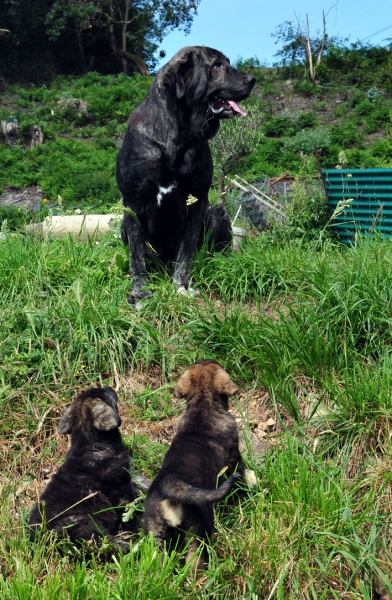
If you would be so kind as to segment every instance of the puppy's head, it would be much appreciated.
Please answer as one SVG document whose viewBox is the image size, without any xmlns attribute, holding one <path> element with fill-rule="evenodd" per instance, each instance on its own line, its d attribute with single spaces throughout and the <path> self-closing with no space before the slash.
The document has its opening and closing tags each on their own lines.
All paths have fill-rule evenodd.
<svg viewBox="0 0 392 600">
<path fill-rule="evenodd" d="M 87 435 L 95 430 L 99 432 L 107 432 L 118 428 L 121 423 L 117 408 L 118 400 L 116 392 L 110 387 L 106 386 L 107 387 L 90 389 L 82 393 L 74 400 L 60 420 L 58 427 L 58 433 L 63 434 L 73 434 L 77 432 L 83 432 Z"/>
<path fill-rule="evenodd" d="M 174 393 L 175 397 L 180 398 L 186 398 L 189 403 L 193 399 L 202 397 L 205 398 L 209 397 L 216 401 L 227 401 L 227 397 L 236 393 L 238 389 L 225 370 L 215 360 L 199 360 L 190 366 L 180 378 L 175 388 Z"/>
</svg>

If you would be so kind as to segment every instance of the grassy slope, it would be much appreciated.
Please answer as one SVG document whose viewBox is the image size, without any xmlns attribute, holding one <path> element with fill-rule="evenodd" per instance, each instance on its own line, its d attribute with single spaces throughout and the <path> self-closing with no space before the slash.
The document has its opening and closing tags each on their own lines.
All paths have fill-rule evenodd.
<svg viewBox="0 0 392 600">
<path fill-rule="evenodd" d="M 40 241 L 16 236 L 1 241 L 0 270 L 3 285 L 0 300 L 3 336 L 0 348 L 2 479 L 0 565 L 4 598 L 65 598 L 130 597 L 139 598 L 194 597 L 196 584 L 198 597 L 265 598 L 274 593 L 279 598 L 371 598 L 371 590 L 383 582 L 389 538 L 391 393 L 390 318 L 391 294 L 388 280 L 392 252 L 388 242 L 369 241 L 351 249 L 294 242 L 275 244 L 265 235 L 247 243 L 241 252 L 228 256 L 199 254 L 194 273 L 203 290 L 202 298 L 191 301 L 175 294 L 168 274 L 153 277 L 155 293 L 139 314 L 132 311 L 125 300 L 129 282 L 124 272 L 125 251 L 119 240 L 110 234 L 99 244 L 82 244 L 69 239 Z M 252 415 L 252 393 L 265 389 L 278 429 L 270 434 L 264 458 L 247 457 L 249 465 L 255 467 L 260 481 L 257 491 L 247 494 L 238 506 L 217 507 L 217 538 L 211 554 L 211 570 L 203 581 L 192 584 L 178 557 L 167 557 L 162 566 L 149 540 L 142 539 L 130 556 L 111 564 L 89 562 L 84 569 L 69 552 L 61 558 L 50 541 L 31 550 L 21 525 L 22 516 L 31 506 L 48 473 L 62 460 L 67 444 L 54 433 L 58 417 L 76 392 L 93 383 L 117 384 L 122 407 L 123 435 L 133 449 L 136 469 L 152 476 L 158 467 L 168 439 L 154 437 L 153 425 L 180 412 L 182 406 L 172 405 L 169 392 L 183 367 L 200 357 L 214 357 L 224 365 L 243 391 L 243 410 Z M 244 414 L 244 430 L 251 420 Z"/>
</svg>

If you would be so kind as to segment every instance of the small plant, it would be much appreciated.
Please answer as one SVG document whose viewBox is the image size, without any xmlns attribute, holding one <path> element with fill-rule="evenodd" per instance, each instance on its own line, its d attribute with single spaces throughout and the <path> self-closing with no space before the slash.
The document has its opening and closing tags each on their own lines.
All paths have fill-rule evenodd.
<svg viewBox="0 0 392 600">
<path fill-rule="evenodd" d="M 299 132 L 293 137 L 285 140 L 283 148 L 285 153 L 294 152 L 301 152 L 309 156 L 309 155 L 313 154 L 315 149 L 320 153 L 323 153 L 331 144 L 331 137 L 328 129 L 324 126 L 320 126 L 313 129 L 307 129 L 304 131 Z"/>
<path fill-rule="evenodd" d="M 373 101 L 381 95 L 381 93 L 378 87 L 377 86 L 373 86 L 367 91 L 366 95 L 368 99 L 372 102 Z"/>
<path fill-rule="evenodd" d="M 238 56 L 233 65 L 237 69 L 246 71 L 250 69 L 261 68 L 262 64 L 258 57 L 254 56 L 246 59 L 240 56 Z"/>
<path fill-rule="evenodd" d="M 348 165 L 348 161 L 347 157 L 346 152 L 342 150 L 342 151 L 339 152 L 338 159 L 338 164 L 334 167 L 337 169 L 346 169 Z"/>
<path fill-rule="evenodd" d="M 293 90 L 297 93 L 301 95 L 307 97 L 309 97 L 313 96 L 316 92 L 316 88 L 315 84 L 308 80 L 302 80 L 304 81 L 299 81 L 294 84 L 293 86 Z"/>
</svg>

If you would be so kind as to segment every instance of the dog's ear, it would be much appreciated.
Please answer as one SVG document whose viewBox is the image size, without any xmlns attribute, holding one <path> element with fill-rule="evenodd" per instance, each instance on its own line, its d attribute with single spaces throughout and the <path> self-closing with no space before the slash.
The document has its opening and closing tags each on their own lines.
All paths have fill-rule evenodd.
<svg viewBox="0 0 392 600">
<path fill-rule="evenodd" d="M 121 425 L 121 420 L 118 414 L 114 409 L 103 402 L 98 402 L 92 407 L 93 423 L 95 428 L 100 431 L 109 431 L 118 427 Z"/>
<path fill-rule="evenodd" d="M 182 398 L 186 397 L 190 394 L 191 388 L 191 380 L 190 375 L 188 369 L 180 378 L 177 383 L 174 390 L 174 396 L 177 398 Z"/>
<path fill-rule="evenodd" d="M 177 100 L 180 100 L 185 95 L 186 89 L 186 84 L 184 78 L 185 72 L 190 69 L 192 55 L 190 51 L 173 60 L 168 71 L 164 75 L 162 83 L 164 88 L 175 90 Z"/>
<path fill-rule="evenodd" d="M 72 422 L 71 411 L 72 405 L 68 407 L 68 408 L 64 414 L 61 418 L 58 425 L 58 430 L 57 428 L 58 433 L 66 435 L 66 434 L 70 434 L 72 429 Z"/>
<path fill-rule="evenodd" d="M 238 390 L 238 388 L 231 379 L 226 371 L 221 367 L 217 372 L 215 376 L 214 385 L 216 390 L 219 394 L 223 394 L 229 396 L 235 394 Z"/>
<path fill-rule="evenodd" d="M 166 73 L 163 79 L 163 87 L 170 89 L 175 89 L 176 97 L 179 100 L 184 96 L 185 92 L 185 83 L 181 72 L 174 69 Z"/>
</svg>

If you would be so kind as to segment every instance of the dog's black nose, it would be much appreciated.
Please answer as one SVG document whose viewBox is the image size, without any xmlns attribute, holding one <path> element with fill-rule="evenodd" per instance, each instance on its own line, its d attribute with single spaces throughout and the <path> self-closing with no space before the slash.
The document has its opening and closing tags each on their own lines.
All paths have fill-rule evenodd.
<svg viewBox="0 0 392 600">
<path fill-rule="evenodd" d="M 254 76 L 250 75 L 248 75 L 247 78 L 247 82 L 252 85 L 254 85 L 256 80 Z"/>
</svg>

